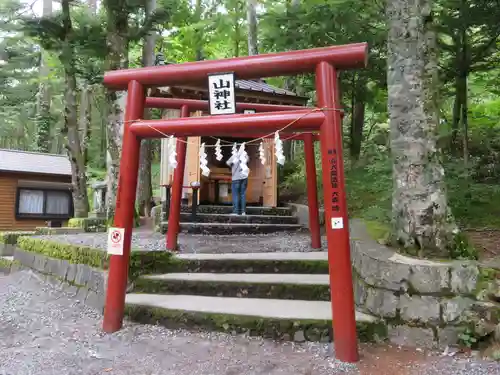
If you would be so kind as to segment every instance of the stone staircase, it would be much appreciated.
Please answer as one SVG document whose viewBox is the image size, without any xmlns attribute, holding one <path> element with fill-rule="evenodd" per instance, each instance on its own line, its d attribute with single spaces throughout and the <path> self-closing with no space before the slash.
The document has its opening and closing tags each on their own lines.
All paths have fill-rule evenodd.
<svg viewBox="0 0 500 375">
<path fill-rule="evenodd" d="M 251 335 L 257 335 L 280 340 L 328 342 L 332 340 L 332 317 L 329 288 L 327 256 L 326 252 L 286 253 L 193 254 L 182 254 L 175 256 L 180 266 L 172 273 L 143 276 L 136 280 L 133 292 L 126 296 L 127 313 L 131 319 L 144 323 L 161 324 L 171 328 L 199 328 Z M 386 327 L 384 322 L 370 315 L 357 310 L 356 316 L 359 338 L 365 341 L 386 336 Z"/>
<path fill-rule="evenodd" d="M 199 206 L 195 217 L 192 216 L 190 207 L 184 206 L 182 208 L 180 223 L 180 231 L 185 233 L 202 234 L 252 234 L 269 233 L 287 231 L 295 231 L 299 230 L 303 227 L 298 224 L 298 218 L 294 216 L 289 208 L 247 207 L 246 216 L 238 215 L 231 215 L 232 210 L 232 206 L 210 206 L 202 205 Z M 160 229 L 162 233 L 166 233 L 168 228 L 168 222 L 161 222 Z"/>
</svg>

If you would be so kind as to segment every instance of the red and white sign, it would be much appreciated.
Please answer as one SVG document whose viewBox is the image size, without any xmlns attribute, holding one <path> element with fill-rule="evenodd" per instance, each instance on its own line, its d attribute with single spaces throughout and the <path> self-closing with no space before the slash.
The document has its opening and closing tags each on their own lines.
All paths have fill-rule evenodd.
<svg viewBox="0 0 500 375">
<path fill-rule="evenodd" d="M 124 239 L 124 228 L 114 228 L 112 227 L 108 229 L 108 236 L 107 253 L 113 255 L 123 255 Z"/>
</svg>

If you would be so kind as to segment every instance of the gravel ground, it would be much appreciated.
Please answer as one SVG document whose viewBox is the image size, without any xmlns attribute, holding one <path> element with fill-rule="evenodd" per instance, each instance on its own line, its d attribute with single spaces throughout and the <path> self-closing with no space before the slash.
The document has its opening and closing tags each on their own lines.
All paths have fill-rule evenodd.
<svg viewBox="0 0 500 375">
<path fill-rule="evenodd" d="M 353 369 L 352 365 L 340 363 L 329 358 L 327 346 L 316 344 L 303 345 L 281 344 L 258 338 L 237 337 L 216 333 L 197 333 L 180 330 L 174 331 L 157 326 L 126 323 L 125 328 L 115 334 L 105 335 L 100 330 L 102 317 L 95 311 L 82 305 L 67 297 L 64 293 L 41 281 L 38 276 L 30 272 L 20 272 L 7 276 L 0 277 L 0 374 L 17 375 L 81 374 L 146 375 L 160 374 L 169 375 L 201 374 L 226 375 L 264 374 L 268 375 L 315 374 L 341 374 Z"/>
<path fill-rule="evenodd" d="M 337 374 L 356 375 L 491 375 L 500 374 L 500 364 L 466 358 L 437 357 L 412 350 L 403 350 L 386 346 L 361 346 L 362 360 L 356 367 L 333 360 L 329 354 L 331 350 L 328 345 L 312 343 L 306 344 L 279 343 L 259 338 L 237 337 L 216 333 L 197 333 L 180 330 L 173 331 L 157 326 L 135 324 L 127 322 L 121 331 L 110 335 L 103 334 L 100 329 L 102 317 L 99 313 L 69 298 L 62 292 L 45 283 L 35 274 L 25 271 L 0 277 L 0 375 L 71 375 L 75 374 L 148 375 L 258 375 L 310 375 Z"/>
<path fill-rule="evenodd" d="M 293 233 L 282 232 L 278 233 L 254 235 L 206 235 L 180 234 L 179 239 L 181 253 L 236 253 L 259 252 L 297 252 L 318 251 L 318 249 L 311 249 L 309 234 L 301 232 Z M 39 238 L 43 238 L 59 242 L 88 246 L 102 249 L 106 249 L 107 243 L 107 233 L 82 233 L 84 234 L 52 235 L 36 236 Z M 142 230 L 133 233 L 132 244 L 132 248 L 147 251 L 165 250 L 165 236 L 157 232 Z M 322 238 L 323 250 L 326 250 L 326 237 Z"/>
</svg>

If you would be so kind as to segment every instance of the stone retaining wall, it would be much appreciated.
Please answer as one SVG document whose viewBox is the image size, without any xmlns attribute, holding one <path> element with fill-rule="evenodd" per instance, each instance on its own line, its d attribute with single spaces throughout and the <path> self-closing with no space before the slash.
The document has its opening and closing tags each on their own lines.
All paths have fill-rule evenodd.
<svg viewBox="0 0 500 375">
<path fill-rule="evenodd" d="M 70 263 L 66 260 L 52 258 L 45 255 L 22 250 L 16 247 L 14 251 L 14 261 L 22 266 L 36 271 L 46 276 L 48 282 L 62 287 L 68 293 L 88 305 L 101 311 L 102 312 L 104 308 L 107 279 L 107 271 L 94 268 L 84 264 L 74 264 Z"/>
<path fill-rule="evenodd" d="M 306 228 L 309 228 L 309 208 L 307 205 L 295 203 L 288 203 L 287 206 L 291 208 L 293 215 L 297 217 L 298 219 L 298 224 L 299 224 Z M 324 225 L 325 220 L 323 219 L 325 218 L 324 209 L 319 209 L 319 219 L 320 225 Z"/>
<path fill-rule="evenodd" d="M 402 344 L 406 342 L 428 347 L 452 345 L 459 341 L 459 334 L 468 327 L 479 338 L 495 334 L 500 335 L 500 267 L 490 264 L 486 265 L 473 261 L 433 261 L 408 257 L 400 254 L 376 242 L 369 237 L 362 222 L 354 220 L 351 223 L 351 254 L 354 276 L 354 294 L 356 304 L 370 313 L 385 319 L 389 325 L 389 335 L 395 343 Z"/>
</svg>

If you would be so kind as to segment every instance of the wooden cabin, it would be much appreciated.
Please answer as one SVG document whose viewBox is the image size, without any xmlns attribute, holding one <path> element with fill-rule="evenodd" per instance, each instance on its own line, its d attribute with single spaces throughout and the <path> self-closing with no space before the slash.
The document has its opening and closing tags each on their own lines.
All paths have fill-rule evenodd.
<svg viewBox="0 0 500 375">
<path fill-rule="evenodd" d="M 231 191 L 231 170 L 225 163 L 231 155 L 231 146 L 235 141 L 239 145 L 250 140 L 229 134 L 221 140 L 223 158 L 220 162 L 216 160 L 214 146 L 217 140 L 212 137 L 189 137 L 188 142 L 184 178 L 183 199 L 190 204 L 192 197 L 192 190 L 188 187 L 194 182 L 200 182 L 199 199 L 200 204 L 231 204 L 232 200 Z M 250 170 L 247 192 L 247 205 L 255 205 L 273 207 L 278 205 L 278 193 L 277 167 L 274 152 L 274 141 L 271 139 L 263 141 L 267 160 L 265 166 L 259 161 L 259 142 L 247 145 L 246 150 L 250 159 L 248 166 Z M 299 96 L 290 91 L 272 86 L 261 80 L 235 80 L 236 102 L 302 106 L 306 105 L 308 98 Z M 164 87 L 153 90 L 149 96 L 189 99 L 208 100 L 208 91 L 206 87 L 178 86 L 174 87 Z M 175 145 L 175 139 L 162 139 L 161 178 L 161 186 L 172 184 L 173 176 L 173 171 L 168 164 L 168 156 Z M 211 172 L 208 177 L 202 176 L 199 166 L 199 147 L 205 142 L 208 164 Z M 180 116 L 180 110 L 166 110 L 163 118 L 174 118 Z M 197 111 L 190 116 L 208 116 L 208 112 Z M 162 188 L 162 201 L 165 201 L 165 192 Z"/>
<path fill-rule="evenodd" d="M 0 231 L 27 230 L 33 230 L 37 227 L 47 226 L 46 221 L 55 221 L 64 225 L 68 219 L 73 216 L 73 200 L 71 190 L 71 169 L 70 162 L 66 156 L 4 149 L 0 149 Z"/>
</svg>

